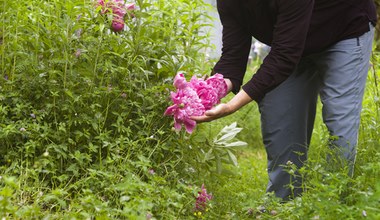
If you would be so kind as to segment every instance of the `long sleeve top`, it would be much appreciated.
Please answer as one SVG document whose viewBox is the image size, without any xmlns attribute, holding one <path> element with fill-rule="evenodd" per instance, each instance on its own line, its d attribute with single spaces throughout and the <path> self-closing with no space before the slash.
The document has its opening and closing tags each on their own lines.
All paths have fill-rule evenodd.
<svg viewBox="0 0 380 220">
<path fill-rule="evenodd" d="M 221 57 L 214 67 L 213 72 L 222 74 L 231 80 L 234 94 L 238 92 L 242 84 L 246 69 L 250 50 L 252 37 L 270 46 L 271 49 L 258 70 L 248 82 L 242 88 L 252 99 L 258 102 L 270 91 L 287 79 L 292 73 L 302 57 L 320 52 L 339 41 L 360 36 L 369 30 L 369 23 L 376 24 L 376 9 L 372 0 L 217 0 L 217 8 L 223 28 L 222 39 L 223 44 Z"/>
</svg>

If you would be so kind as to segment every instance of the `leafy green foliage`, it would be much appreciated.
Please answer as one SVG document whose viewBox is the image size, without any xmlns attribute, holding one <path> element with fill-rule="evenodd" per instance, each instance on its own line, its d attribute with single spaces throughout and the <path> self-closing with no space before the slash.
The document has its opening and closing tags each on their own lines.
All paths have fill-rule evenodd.
<svg viewBox="0 0 380 220">
<path fill-rule="evenodd" d="M 238 162 L 235 154 L 239 148 L 247 145 L 247 142 L 239 141 L 235 140 L 237 134 L 243 129 L 237 127 L 237 123 L 235 122 L 230 125 L 226 126 L 220 130 L 221 131 L 213 136 L 212 132 L 210 132 L 213 126 L 203 127 L 197 130 L 195 135 L 191 137 L 191 143 L 185 151 L 185 153 L 189 155 L 191 154 L 193 158 L 195 158 L 194 162 L 193 167 L 197 173 L 201 173 L 205 176 L 205 172 L 216 172 L 220 174 L 223 172 L 223 164 L 231 164 L 238 167 Z M 206 129 L 210 130 L 208 133 Z"/>
<path fill-rule="evenodd" d="M 180 70 L 204 75 L 208 71 L 205 56 L 201 51 L 209 45 L 203 34 L 208 7 L 202 0 L 190 1 L 148 1 L 136 0 L 135 18 L 127 17 L 125 31 L 115 34 L 110 28 L 112 18 L 101 14 L 94 1 L 1 1 L 0 30 L 1 41 L 0 48 L 1 59 L 0 87 L 0 174 L 3 179 L 11 179 L 17 189 L 1 182 L 1 189 L 4 194 L 0 215 L 19 218 L 37 218 L 45 215 L 52 218 L 144 218 L 148 214 L 160 218 L 170 218 L 187 214 L 192 207 L 188 200 L 193 199 L 193 188 L 189 188 L 186 182 L 178 182 L 177 165 L 182 162 L 176 153 L 180 150 L 177 139 L 179 135 L 171 131 L 172 122 L 169 117 L 162 117 L 167 104 L 173 76 Z"/>
</svg>

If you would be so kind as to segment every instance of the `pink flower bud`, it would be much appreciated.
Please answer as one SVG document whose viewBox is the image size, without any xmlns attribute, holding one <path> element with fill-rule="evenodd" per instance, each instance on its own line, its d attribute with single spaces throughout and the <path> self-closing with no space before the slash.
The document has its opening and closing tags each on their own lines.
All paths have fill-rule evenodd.
<svg viewBox="0 0 380 220">
<path fill-rule="evenodd" d="M 127 11 L 132 11 L 136 10 L 136 8 L 135 3 L 129 3 L 131 4 L 126 4 L 125 7 Z M 135 17 L 134 13 L 129 13 L 129 15 L 132 19 L 133 18 Z"/>
<path fill-rule="evenodd" d="M 135 10 L 136 8 L 135 3 L 129 3 L 131 4 L 126 4 L 125 6 L 127 10 Z"/>
<path fill-rule="evenodd" d="M 121 32 L 124 28 L 124 22 L 119 20 L 114 20 L 112 23 L 112 29 L 116 32 Z"/>
</svg>

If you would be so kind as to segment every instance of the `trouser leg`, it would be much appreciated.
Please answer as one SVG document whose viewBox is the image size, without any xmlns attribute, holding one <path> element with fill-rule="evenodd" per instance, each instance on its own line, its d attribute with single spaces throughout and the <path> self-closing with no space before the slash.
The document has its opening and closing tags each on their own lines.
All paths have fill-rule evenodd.
<svg viewBox="0 0 380 220">
<path fill-rule="evenodd" d="M 259 107 L 261 114 L 261 121 L 263 141 L 266 149 L 268 161 L 268 170 L 269 180 L 267 192 L 274 192 L 276 196 L 286 200 L 302 193 L 302 180 L 300 176 L 294 176 L 289 174 L 284 168 L 288 162 L 294 164 L 299 168 L 302 167 L 307 158 L 307 152 L 310 141 L 314 123 L 319 82 L 319 76 L 313 67 L 313 62 L 307 58 L 303 58 L 294 73 L 284 82 L 266 95 L 263 100 L 259 103 Z M 289 183 L 293 186 L 291 189 Z"/>
<path fill-rule="evenodd" d="M 323 106 L 322 112 L 324 121 L 330 133 L 330 146 L 334 154 L 330 155 L 329 162 L 340 167 L 347 164 L 349 169 L 349 174 L 352 175 L 353 171 L 353 167 L 356 155 L 356 149 L 360 119 L 360 114 L 362 106 L 362 102 L 369 64 L 370 54 L 371 54 L 373 34 L 373 29 L 371 26 L 371 31 L 366 33 L 360 37 L 341 41 L 331 47 L 327 50 L 320 54 L 319 59 L 316 61 L 322 73 L 322 86 L 320 91 L 320 95 Z"/>
</svg>

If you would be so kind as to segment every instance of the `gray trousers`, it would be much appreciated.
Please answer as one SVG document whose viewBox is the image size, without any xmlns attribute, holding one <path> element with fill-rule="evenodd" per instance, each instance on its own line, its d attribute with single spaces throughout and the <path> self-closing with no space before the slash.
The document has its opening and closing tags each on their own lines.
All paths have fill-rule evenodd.
<svg viewBox="0 0 380 220">
<path fill-rule="evenodd" d="M 371 24 L 371 30 L 359 37 L 341 41 L 320 53 L 311 55 L 303 58 L 292 75 L 284 82 L 267 94 L 259 104 L 259 109 L 261 113 L 261 121 L 263 141 L 267 152 L 269 181 L 267 192 L 273 192 L 278 197 L 287 200 L 302 193 L 301 177 L 290 175 L 283 167 L 292 163 L 299 168 L 303 166 L 307 159 L 307 154 L 313 130 L 318 95 L 320 96 L 323 106 L 322 112 L 323 120 L 331 136 L 330 147 L 336 149 L 338 153 L 337 157 L 342 157 L 351 167 L 352 171 L 355 158 L 363 96 L 368 70 L 374 32 L 374 28 Z M 288 187 L 291 182 L 292 188 Z"/>
</svg>

